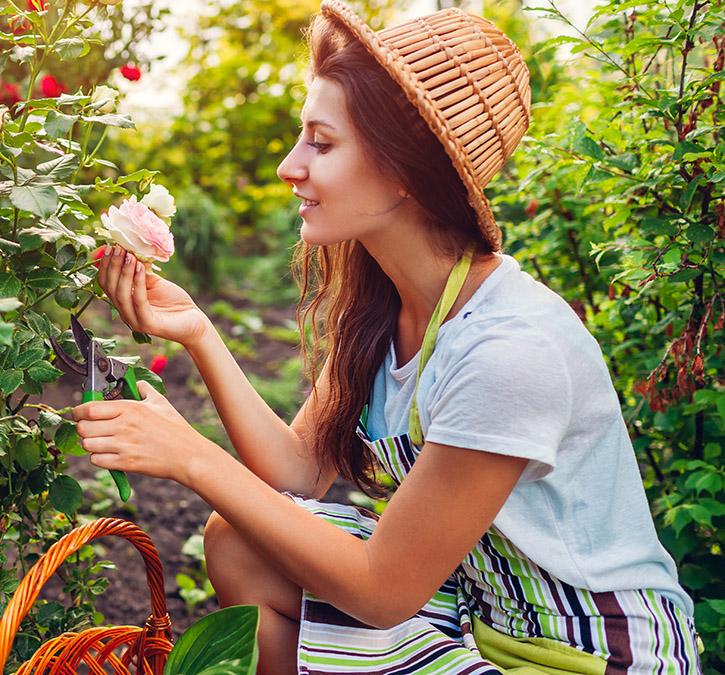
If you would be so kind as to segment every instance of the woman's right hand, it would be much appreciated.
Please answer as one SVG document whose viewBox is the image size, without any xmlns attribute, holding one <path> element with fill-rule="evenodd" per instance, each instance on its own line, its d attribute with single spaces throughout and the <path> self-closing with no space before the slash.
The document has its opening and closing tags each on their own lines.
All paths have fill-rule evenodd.
<svg viewBox="0 0 725 675">
<path fill-rule="evenodd" d="M 117 245 L 106 247 L 106 252 L 110 251 L 110 255 L 104 255 L 101 259 L 97 276 L 99 284 L 118 311 L 122 319 L 131 329 L 177 342 L 187 346 L 202 337 L 208 326 L 208 319 L 184 289 L 149 270 L 141 262 L 141 270 L 136 272 L 137 258 Z"/>
</svg>

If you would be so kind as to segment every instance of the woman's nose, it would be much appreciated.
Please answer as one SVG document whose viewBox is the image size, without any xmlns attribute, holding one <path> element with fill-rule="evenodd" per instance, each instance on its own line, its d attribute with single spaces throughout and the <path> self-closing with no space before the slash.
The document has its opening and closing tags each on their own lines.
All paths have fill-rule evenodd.
<svg viewBox="0 0 725 675">
<path fill-rule="evenodd" d="M 295 182 L 300 182 L 306 179 L 307 175 L 307 169 L 297 151 L 299 144 L 296 144 L 288 154 L 277 167 L 277 175 L 281 180 L 291 184 Z"/>
</svg>

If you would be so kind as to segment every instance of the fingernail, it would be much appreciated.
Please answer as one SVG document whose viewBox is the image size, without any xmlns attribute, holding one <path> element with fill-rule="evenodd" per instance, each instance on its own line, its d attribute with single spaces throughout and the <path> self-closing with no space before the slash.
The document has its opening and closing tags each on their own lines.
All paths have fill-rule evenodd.
<svg viewBox="0 0 725 675">
<path fill-rule="evenodd" d="M 141 263 L 137 261 L 136 266 L 136 272 L 139 273 L 140 273 L 143 267 Z"/>
<path fill-rule="evenodd" d="M 111 246 L 107 245 L 105 248 L 104 255 L 106 257 L 110 256 L 112 252 L 113 248 Z"/>
<path fill-rule="evenodd" d="M 127 267 L 131 262 L 131 255 L 129 254 L 127 254 L 125 260 L 124 259 L 124 263 Z"/>
<path fill-rule="evenodd" d="M 120 255 L 121 249 L 120 247 L 114 247 L 114 255 L 116 256 Z"/>
</svg>

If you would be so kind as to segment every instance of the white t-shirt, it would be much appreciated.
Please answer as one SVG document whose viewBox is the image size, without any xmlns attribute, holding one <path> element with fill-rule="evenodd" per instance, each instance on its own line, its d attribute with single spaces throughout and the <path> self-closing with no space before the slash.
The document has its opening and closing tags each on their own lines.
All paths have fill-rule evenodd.
<svg viewBox="0 0 725 675">
<path fill-rule="evenodd" d="M 597 592 L 646 588 L 661 592 L 689 615 L 693 613 L 692 601 L 678 583 L 675 563 L 658 540 L 620 405 L 599 345 L 564 299 L 520 269 L 519 263 L 509 255 L 497 253 L 502 263 L 488 276 L 461 310 L 440 328 L 435 349 L 421 376 L 417 397 L 423 435 L 427 441 L 530 459 L 527 468 L 494 521 L 498 530 L 539 566 L 571 585 Z M 372 439 L 406 433 L 420 354 L 398 368 L 393 341 L 389 351 L 375 378 L 367 427 Z"/>
</svg>

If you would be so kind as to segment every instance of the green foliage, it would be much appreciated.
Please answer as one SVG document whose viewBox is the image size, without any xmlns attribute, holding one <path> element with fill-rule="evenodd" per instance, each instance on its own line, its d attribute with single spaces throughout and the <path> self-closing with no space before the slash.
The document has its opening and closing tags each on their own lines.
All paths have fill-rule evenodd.
<svg viewBox="0 0 725 675">
<path fill-rule="evenodd" d="M 215 592 L 207 574 L 204 552 L 203 537 L 202 533 L 195 533 L 189 537 L 182 547 L 182 553 L 194 560 L 194 567 L 176 575 L 176 581 L 179 587 L 179 593 L 185 602 L 187 613 L 192 614 L 196 606 L 214 596 Z"/>
<path fill-rule="evenodd" d="M 170 653 L 164 671 L 164 675 L 253 675 L 256 671 L 259 656 L 256 638 L 259 622 L 259 608 L 255 606 L 241 605 L 224 608 L 212 613 L 195 622 L 179 639 Z"/>
<path fill-rule="evenodd" d="M 43 403 L 32 403 L 30 396 L 42 397 L 46 386 L 61 377 L 49 339 L 55 337 L 69 354 L 82 361 L 70 332 L 56 326 L 58 316 L 66 326 L 70 309 L 78 316 L 101 293 L 89 255 L 98 246 L 93 231 L 96 216 L 91 201 L 106 205 L 114 195 L 129 195 L 129 182 L 142 189 L 156 173 L 142 169 L 129 176 L 108 176 L 109 164 L 98 156 L 108 128 L 133 129 L 131 118 L 113 112 L 107 100 L 94 100 L 91 84 L 75 93 L 40 98 L 36 84 L 53 67 L 62 68 L 70 83 L 71 72 L 83 73 L 79 62 L 93 52 L 100 58 L 103 33 L 113 33 L 113 20 L 104 8 L 72 2 L 54 2 L 45 11 L 20 11 L 15 3 L 0 9 L 0 58 L 5 83 L 13 79 L 24 96 L 10 107 L 0 104 L 0 612 L 5 607 L 20 578 L 49 546 L 78 523 L 85 495 L 79 483 L 68 473 L 67 456 L 82 454 L 74 423 L 69 419 L 70 407 L 55 409 Z M 94 609 L 94 598 L 105 591 L 107 579 L 101 575 L 108 565 L 96 560 L 92 547 L 85 547 L 61 575 L 70 607 L 67 611 L 57 603 L 37 603 L 22 624 L 6 667 L 10 672 L 31 655 L 40 642 L 62 632 L 91 626 L 98 617 Z M 146 379 L 159 378 L 142 368 L 138 375 Z M 113 341 L 102 341 L 111 353 Z M 127 46 L 122 52 L 127 57 L 133 53 Z M 23 21 L 23 30 L 13 31 Z"/>
<path fill-rule="evenodd" d="M 649 3 L 609 1 L 598 6 L 584 33 L 558 37 L 540 45 L 524 45 L 536 53 L 533 74 L 564 45 L 572 50 L 567 74 L 558 73 L 555 86 L 537 86 L 530 132 L 504 173 L 487 189 L 505 231 L 505 249 L 570 302 L 599 342 L 611 372 L 640 465 L 660 537 L 677 562 L 683 584 L 696 601 L 696 624 L 705 644 L 704 666 L 718 672 L 724 668 L 725 616 L 722 611 L 723 484 L 722 450 L 725 433 L 722 334 L 725 308 L 722 297 L 725 225 L 725 153 L 720 86 L 723 76 L 723 10 L 720 4 L 660 0 Z M 538 11 L 566 23 L 568 19 L 552 3 Z"/>
</svg>

